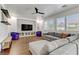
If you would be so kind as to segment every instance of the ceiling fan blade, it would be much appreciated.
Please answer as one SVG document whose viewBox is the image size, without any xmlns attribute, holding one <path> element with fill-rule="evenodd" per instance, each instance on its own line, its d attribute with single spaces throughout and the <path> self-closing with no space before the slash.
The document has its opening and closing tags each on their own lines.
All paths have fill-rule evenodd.
<svg viewBox="0 0 79 59">
<path fill-rule="evenodd" d="M 37 14 L 38 12 L 38 10 L 35 6 L 35 10 Z"/>
<path fill-rule="evenodd" d="M 44 14 L 46 13 L 38 12 L 40 14 Z"/>
<path fill-rule="evenodd" d="M 31 14 L 37 14 L 37 13 L 40 14 L 44 14 L 46 13 L 39 12 L 37 8 L 35 6 L 35 9 L 36 13 L 33 13 Z"/>
</svg>

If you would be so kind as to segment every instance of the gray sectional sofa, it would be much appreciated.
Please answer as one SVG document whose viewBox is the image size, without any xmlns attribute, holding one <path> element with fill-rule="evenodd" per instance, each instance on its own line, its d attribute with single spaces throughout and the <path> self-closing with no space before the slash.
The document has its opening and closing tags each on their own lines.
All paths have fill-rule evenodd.
<svg viewBox="0 0 79 59">
<path fill-rule="evenodd" d="M 65 38 L 59 38 L 59 37 L 53 36 L 51 35 L 51 36 L 49 36 L 50 37 L 53 38 L 54 37 L 54 38 L 58 38 L 56 40 L 48 41 L 48 40 L 40 40 L 40 41 L 31 42 L 31 43 L 29 43 L 29 49 L 33 55 L 78 55 L 79 54 L 79 35 L 78 34 L 74 34 Z M 45 34 L 45 35 L 49 35 L 49 34 Z M 48 37 L 48 36 L 45 36 Z M 51 37 L 52 36 L 52 37 Z M 49 39 L 50 39 L 50 38 Z"/>
<path fill-rule="evenodd" d="M 71 38 L 78 35 L 74 34 L 67 33 L 66 35 L 62 33 L 50 32 L 46 33 L 44 35 L 45 38 L 44 39 L 51 42 L 51 41 L 61 39 L 66 38 L 69 39 L 67 38 Z"/>
</svg>

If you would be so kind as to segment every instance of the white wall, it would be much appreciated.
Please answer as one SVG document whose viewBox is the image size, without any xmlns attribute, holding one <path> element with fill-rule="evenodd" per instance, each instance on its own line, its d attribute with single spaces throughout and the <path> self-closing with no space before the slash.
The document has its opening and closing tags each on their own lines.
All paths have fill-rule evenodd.
<svg viewBox="0 0 79 59">
<path fill-rule="evenodd" d="M 8 19 L 8 21 L 11 25 L 8 26 L 8 31 L 11 32 L 17 32 L 17 19 L 15 18 L 10 18 L 12 19 Z"/>
<path fill-rule="evenodd" d="M 42 16 L 43 15 L 37 14 L 35 15 L 37 15 L 36 18 L 36 31 L 43 31 L 44 27 L 43 29 L 44 23 L 44 21 L 42 20 L 44 20 Z"/>
<path fill-rule="evenodd" d="M 0 44 L 8 35 L 8 26 L 2 23 L 1 22 L 2 18 L 1 14 L 1 10 L 0 11 Z M 0 52 L 1 50 L 1 44 L 0 46 Z M 0 10 L 1 8 L 1 6 L 0 4 Z"/>
<path fill-rule="evenodd" d="M 1 22 L 2 19 L 1 14 L 1 9 L 0 11 L 0 41 L 3 41 L 8 35 L 8 26 L 2 23 Z M 0 6 L 1 6 L 1 5 L 0 4 Z"/>
</svg>

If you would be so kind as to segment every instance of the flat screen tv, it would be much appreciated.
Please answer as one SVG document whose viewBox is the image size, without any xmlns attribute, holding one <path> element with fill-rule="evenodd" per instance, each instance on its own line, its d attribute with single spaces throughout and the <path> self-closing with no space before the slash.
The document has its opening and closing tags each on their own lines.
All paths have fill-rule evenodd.
<svg viewBox="0 0 79 59">
<path fill-rule="evenodd" d="M 33 27 L 31 24 L 21 24 L 21 30 L 24 31 L 32 31 Z"/>
</svg>

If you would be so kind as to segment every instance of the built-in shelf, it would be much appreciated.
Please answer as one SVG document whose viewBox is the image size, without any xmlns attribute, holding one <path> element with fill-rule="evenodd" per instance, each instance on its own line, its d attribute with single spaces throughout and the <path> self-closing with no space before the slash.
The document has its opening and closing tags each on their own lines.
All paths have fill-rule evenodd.
<svg viewBox="0 0 79 59">
<path fill-rule="evenodd" d="M 20 33 L 20 37 L 31 36 L 35 36 L 35 32 L 20 32 L 19 35 Z"/>
</svg>

